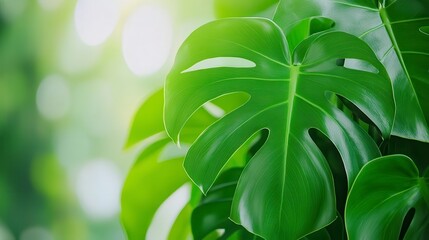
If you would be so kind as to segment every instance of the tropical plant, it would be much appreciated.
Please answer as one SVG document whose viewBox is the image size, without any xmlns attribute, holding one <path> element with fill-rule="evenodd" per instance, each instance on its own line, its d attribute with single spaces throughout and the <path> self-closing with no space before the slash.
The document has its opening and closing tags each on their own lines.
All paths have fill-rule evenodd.
<svg viewBox="0 0 429 240">
<path fill-rule="evenodd" d="M 215 5 L 219 17 L 234 17 L 216 20 L 197 29 L 186 39 L 179 50 L 173 67 L 166 80 L 164 98 L 161 90 L 145 102 L 135 117 L 129 140 L 129 146 L 156 134 L 157 140 L 152 139 L 129 174 L 123 193 L 123 223 L 130 239 L 144 239 L 151 220 L 156 210 L 174 191 L 187 182 L 193 182 L 189 203 L 178 216 L 170 234 L 170 239 L 184 239 L 191 234 L 196 239 L 247 239 L 251 238 L 278 239 L 423 239 L 429 235 L 429 171 L 427 157 L 429 153 L 429 2 L 425 0 L 378 1 L 374 0 L 329 0 L 233 1 L 219 1 Z M 161 161 L 160 152 L 169 142 L 169 137 L 184 149 L 179 157 Z M 273 8 L 273 18 L 242 16 L 267 16 Z M 139 186 L 149 184 L 150 188 L 140 190 Z"/>
</svg>

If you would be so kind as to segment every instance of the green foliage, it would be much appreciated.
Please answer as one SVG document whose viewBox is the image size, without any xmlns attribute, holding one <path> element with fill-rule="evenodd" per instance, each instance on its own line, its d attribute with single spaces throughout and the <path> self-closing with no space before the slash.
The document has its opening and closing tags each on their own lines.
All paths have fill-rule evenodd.
<svg viewBox="0 0 429 240">
<path fill-rule="evenodd" d="M 206 193 L 232 154 L 250 137 L 260 129 L 268 129 L 270 134 L 266 142 L 246 167 L 238 184 L 232 207 L 231 219 L 257 234 L 272 239 L 278 236 L 285 239 L 297 239 L 327 225 L 335 219 L 336 209 L 332 178 L 328 164 L 308 133 L 311 128 L 317 129 L 330 138 L 339 150 L 351 183 L 365 161 L 378 156 L 378 149 L 367 134 L 330 103 L 325 94 L 332 93 L 346 97 L 366 113 L 381 130 L 384 136 L 389 135 L 394 113 L 394 106 L 389 79 L 382 65 L 367 45 L 357 38 L 341 32 L 321 34 L 304 41 L 291 54 L 281 32 L 273 22 L 263 19 L 243 18 L 214 21 L 196 30 L 184 43 L 178 53 L 175 64 L 166 82 L 165 122 L 167 131 L 173 139 L 178 139 L 180 131 L 193 112 L 206 102 L 214 98 L 235 92 L 244 92 L 250 95 L 249 101 L 205 130 L 189 150 L 184 165 L 189 176 Z M 256 68 L 214 68 L 186 71 L 203 60 L 216 57 L 238 57 L 255 62 Z M 345 68 L 336 64 L 337 60 L 343 58 L 358 59 L 366 62 L 377 68 L 377 73 Z M 247 216 L 272 216 L 263 221 Z M 261 203 L 261 206 L 250 207 L 255 203 Z M 292 229 L 283 228 L 288 224 Z"/>
<path fill-rule="evenodd" d="M 137 114 L 131 130 L 128 146 L 156 134 L 167 144 L 167 133 L 175 143 L 190 147 L 184 158 L 184 169 L 192 181 L 206 195 L 192 194 L 191 201 L 178 217 L 171 232 L 180 232 L 178 225 L 188 230 L 190 223 L 194 239 L 403 239 L 424 239 L 429 233 L 428 147 L 429 143 L 428 113 L 429 73 L 429 2 L 424 0 L 396 1 L 340 0 L 280 0 L 274 19 L 241 17 L 261 13 L 278 1 L 218 1 L 214 3 L 219 17 L 236 16 L 240 17 L 217 20 L 198 28 L 186 39 L 177 53 L 176 60 L 165 84 L 165 98 L 160 91 L 144 104 Z M 185 176 L 182 182 L 154 175 L 169 171 L 156 152 L 152 155 L 143 154 L 161 143 L 156 142 L 149 145 L 131 171 L 122 195 L 123 211 L 133 212 L 135 222 L 123 213 L 123 222 L 131 240 L 145 238 L 147 227 L 133 228 L 132 224 L 149 222 L 143 211 L 154 211 L 176 189 L 188 179 L 177 163 L 176 177 Z M 157 190 L 145 193 L 134 193 L 140 184 L 149 184 L 149 176 L 157 181 Z M 153 161 L 157 173 L 139 170 L 139 165 Z M 153 205 L 141 203 L 157 197 L 150 195 L 158 193 L 163 196 Z M 128 203 L 138 199 L 139 206 Z"/>
<path fill-rule="evenodd" d="M 428 128 L 429 116 L 429 100 L 428 96 L 429 88 L 428 70 L 429 66 L 429 51 L 428 36 L 424 34 L 425 26 L 429 26 L 429 1 L 423 0 L 397 0 L 393 1 L 357 0 L 304 0 L 300 1 L 282 0 L 278 7 L 274 21 L 280 25 L 287 36 L 293 34 L 295 26 L 304 20 L 322 16 L 330 19 L 336 23 L 331 30 L 337 31 L 341 30 L 357 36 L 369 44 L 377 56 L 384 65 L 389 73 L 394 89 L 395 100 L 397 105 L 394 126 L 392 135 L 423 141 L 429 141 L 429 132 Z"/>
<path fill-rule="evenodd" d="M 224 232 L 219 239 L 227 239 L 234 234 L 238 237 L 242 237 L 245 239 L 251 238 L 253 236 L 242 227 L 232 222 L 229 218 L 233 196 L 242 170 L 241 168 L 231 168 L 220 175 L 207 195 L 202 198 L 200 203 L 194 210 L 192 214 L 192 223 L 193 237 L 196 239 L 202 239 L 217 229 L 224 229 Z"/>
<path fill-rule="evenodd" d="M 420 178 L 419 171 L 411 159 L 403 155 L 390 155 L 373 160 L 363 167 L 356 180 L 349 194 L 346 209 L 346 222 L 347 230 L 350 239 L 398 239 L 400 232 L 403 220 L 408 212 L 413 208 L 415 210 L 414 217 L 405 235 L 404 239 L 426 239 L 429 233 L 429 177 L 427 173 Z"/>
</svg>

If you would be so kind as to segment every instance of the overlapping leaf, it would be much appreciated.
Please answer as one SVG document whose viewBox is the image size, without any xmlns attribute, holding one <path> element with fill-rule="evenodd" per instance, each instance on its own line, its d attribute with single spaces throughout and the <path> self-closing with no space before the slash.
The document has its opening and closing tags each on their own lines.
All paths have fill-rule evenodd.
<svg viewBox="0 0 429 240">
<path fill-rule="evenodd" d="M 374 160 L 368 163 L 360 172 L 351 190 L 347 201 L 346 210 L 346 223 L 348 235 L 350 240 L 359 239 L 377 240 L 380 239 L 398 239 L 404 219 L 408 212 L 413 208 L 416 209 L 413 218 L 404 239 L 409 240 L 427 239 L 429 235 L 429 175 L 419 177 L 419 171 L 411 159 L 403 155 L 391 155 Z"/>
<path fill-rule="evenodd" d="M 152 221 L 156 213 L 163 203 L 177 190 L 186 183 L 189 183 L 189 179 L 184 172 L 182 165 L 184 154 L 179 154 L 163 161 L 160 157 L 165 148 L 170 141 L 166 136 L 163 124 L 163 90 L 159 90 L 152 94 L 141 106 L 134 118 L 127 142 L 126 147 L 130 147 L 150 137 L 158 135 L 157 139 L 149 144 L 141 153 L 128 174 L 122 191 L 121 204 L 122 206 L 121 217 L 125 230 L 129 239 L 145 239 Z M 188 204 L 179 215 L 173 226 L 169 235 L 170 239 L 186 238 L 191 234 L 190 229 L 190 224 L 191 208 Z M 191 122 L 191 128 L 197 128 L 202 125 L 212 122 L 215 118 L 205 111 L 199 111 L 198 116 L 199 120 Z M 185 135 L 185 139 L 194 139 L 197 134 L 190 131 Z"/>
<path fill-rule="evenodd" d="M 143 153 L 131 170 L 128 175 L 123 188 L 122 197 L 122 207 L 121 218 L 129 239 L 145 239 L 150 225 L 155 214 L 164 201 L 185 183 L 190 182 L 182 168 L 182 158 L 173 159 L 162 162 L 158 162 L 159 156 L 167 141 L 161 140 Z M 182 232 L 184 238 L 190 233 Z M 188 219 L 184 221 L 189 225 L 189 214 Z"/>
<path fill-rule="evenodd" d="M 183 169 L 183 160 L 185 151 L 171 151 L 167 158 L 162 156 L 171 140 L 166 136 L 163 121 L 163 89 L 152 94 L 141 106 L 134 117 L 126 147 L 131 147 L 144 140 L 152 138 L 152 142 L 148 142 L 128 174 L 122 191 L 122 209 L 121 216 L 123 224 L 129 239 L 145 239 L 154 216 L 163 203 L 182 186 L 190 181 Z M 183 132 L 182 137 L 185 143 L 192 143 L 202 130 L 217 119 L 205 109 L 201 108 L 194 115 Z M 184 208 L 175 221 L 168 235 L 170 239 L 185 239 L 190 235 L 191 215 L 193 208 L 191 203 Z M 232 95 L 226 98 L 213 101 L 214 105 L 220 107 L 222 111 L 229 112 L 246 99 L 241 95 Z M 235 156 L 234 161 L 231 161 L 231 167 L 244 165 L 247 147 L 243 147 Z M 199 214 L 207 214 L 204 210 Z"/>
<path fill-rule="evenodd" d="M 262 129 L 269 129 L 269 137 L 243 171 L 237 187 L 232 206 L 231 219 L 245 227 L 250 231 L 268 239 L 298 239 L 327 225 L 336 218 L 335 196 L 331 171 L 324 157 L 308 133 L 309 129 L 316 129 L 326 135 L 337 148 L 342 158 L 350 184 L 366 160 L 379 156 L 378 148 L 364 131 L 327 100 L 331 94 L 340 95 L 354 104 L 374 122 L 385 137 L 390 133 L 394 112 L 394 106 L 391 86 L 386 72 L 376 56 L 364 42 L 349 34 L 337 32 L 322 34 L 312 37 L 300 44 L 292 54 L 289 49 L 281 29 L 270 20 L 257 18 L 221 19 L 195 30 L 179 50 L 175 64 L 166 82 L 165 111 L 165 121 L 167 132 L 176 141 L 180 141 L 179 136 L 184 125 L 196 110 L 206 102 L 218 97 L 241 91 L 251 96 L 247 102 L 207 128 L 191 147 L 185 161 L 185 168 L 192 179 L 206 193 L 230 157 L 249 137 Z M 238 58 L 253 62 L 255 66 L 203 68 L 191 71 L 193 66 L 205 60 L 220 57 Z M 372 71 L 345 68 L 336 64 L 337 60 L 346 58 L 363 61 L 376 70 Z"/>
<path fill-rule="evenodd" d="M 429 42 L 428 27 L 429 23 L 429 0 L 396 0 L 392 1 L 380 0 L 305 0 L 298 1 L 292 0 L 281 0 L 276 15 L 274 19 L 289 36 L 293 28 L 304 20 L 320 17 L 327 17 L 335 22 L 333 29 L 347 32 L 359 37 L 369 44 L 385 66 L 392 80 L 397 108 L 392 135 L 429 142 L 429 94 Z"/>
<path fill-rule="evenodd" d="M 242 170 L 241 168 L 232 168 L 222 173 L 222 175 L 217 180 L 213 187 L 207 195 L 203 197 L 199 205 L 194 210 L 192 214 L 192 227 L 194 240 L 203 239 L 215 230 L 222 230 L 224 231 L 220 237 L 220 239 L 229 239 L 233 234 L 237 237 L 233 239 L 257 239 L 252 235 L 240 226 L 232 222 L 229 218 L 232 201 L 236 186 Z"/>
</svg>

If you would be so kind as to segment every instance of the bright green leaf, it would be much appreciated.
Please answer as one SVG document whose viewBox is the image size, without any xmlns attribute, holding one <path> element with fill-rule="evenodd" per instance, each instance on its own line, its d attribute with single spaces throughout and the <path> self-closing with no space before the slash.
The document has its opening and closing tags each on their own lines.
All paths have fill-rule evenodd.
<svg viewBox="0 0 429 240">
<path fill-rule="evenodd" d="M 429 97 L 428 93 L 429 89 L 429 37 L 428 33 L 429 17 L 429 0 L 401 0 L 385 1 L 363 0 L 281 0 L 274 21 L 278 23 L 288 36 L 293 33 L 296 25 L 315 17 L 324 17 L 332 19 L 335 23 L 334 30 L 339 30 L 347 32 L 359 37 L 369 44 L 385 66 L 392 80 L 397 108 L 392 135 L 429 142 Z"/>
<path fill-rule="evenodd" d="M 207 24 L 193 32 L 179 50 L 175 64 L 166 81 L 165 112 L 165 121 L 168 134 L 177 142 L 182 128 L 195 111 L 205 103 L 217 97 L 236 92 L 244 92 L 250 96 L 248 102 L 220 119 L 206 129 L 192 145 L 185 160 L 185 168 L 191 178 L 206 193 L 230 157 L 249 137 L 262 129 L 269 129 L 269 136 L 266 142 L 251 160 L 241 175 L 233 201 L 231 218 L 252 232 L 269 239 L 297 239 L 326 226 L 335 219 L 336 213 L 332 174 L 324 157 L 308 133 L 309 129 L 317 129 L 327 136 L 337 148 L 342 158 L 348 176 L 349 184 L 353 181 L 359 170 L 367 160 L 379 156 L 378 149 L 366 132 L 327 100 L 328 93 L 334 93 L 347 99 L 355 105 L 375 123 L 385 137 L 390 135 L 394 112 L 394 105 L 390 82 L 387 73 L 372 51 L 363 41 L 349 34 L 338 32 L 320 34 L 303 42 L 291 54 L 284 36 L 279 27 L 269 20 L 258 18 L 232 18 L 217 21 Z M 245 59 L 254 62 L 255 67 L 226 66 L 188 71 L 195 65 L 205 60 L 220 57 L 232 57 Z M 371 65 L 377 72 L 346 68 L 336 64 L 337 59 L 357 59 Z"/>
<path fill-rule="evenodd" d="M 190 239 L 192 236 L 191 227 L 190 218 L 191 220 L 191 215 L 193 210 L 191 206 L 189 204 L 185 206 L 185 207 L 181 212 L 177 218 L 169 233 L 168 240 L 172 240 L 185 239 L 183 240 Z"/>
<path fill-rule="evenodd" d="M 121 216 L 122 221 L 128 237 L 131 240 L 145 239 L 149 227 L 153 217 L 158 209 L 166 199 L 185 183 L 189 181 L 182 167 L 182 158 L 158 162 L 159 155 L 164 148 L 160 147 L 149 156 L 145 155 L 143 159 L 139 159 L 129 172 L 123 188 L 121 202 L 122 207 Z"/>
<path fill-rule="evenodd" d="M 127 142 L 125 146 L 130 147 L 135 144 L 147 138 L 159 133 L 164 132 L 164 127 L 162 119 L 163 113 L 163 107 L 162 109 L 163 101 L 163 89 L 157 91 L 148 98 L 141 106 L 134 117 Z"/>
</svg>

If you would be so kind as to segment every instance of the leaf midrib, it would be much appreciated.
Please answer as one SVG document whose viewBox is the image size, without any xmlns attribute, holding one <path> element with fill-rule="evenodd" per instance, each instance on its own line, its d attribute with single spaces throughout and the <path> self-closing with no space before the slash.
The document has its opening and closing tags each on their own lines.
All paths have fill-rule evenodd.
<svg viewBox="0 0 429 240">
<path fill-rule="evenodd" d="M 400 62 L 402 69 L 403 69 L 407 79 L 414 94 L 417 95 L 416 91 L 413 84 L 407 68 L 404 61 L 401 50 L 400 49 L 393 30 L 392 28 L 392 24 L 389 18 L 387 13 L 386 8 L 382 8 L 379 10 L 379 14 L 382 22 L 385 27 L 386 30 L 391 41 L 396 54 Z M 420 109 L 422 109 L 420 102 L 418 98 L 416 98 L 417 103 Z"/>
<path fill-rule="evenodd" d="M 285 136 L 286 138 L 285 143 L 283 159 L 283 170 L 281 195 L 281 199 L 279 211 L 279 221 L 281 224 L 282 220 L 282 216 L 284 200 L 285 182 L 286 178 L 287 152 L 288 152 L 289 140 L 291 125 L 291 119 L 292 119 L 294 103 L 296 92 L 300 66 L 296 66 L 292 65 L 290 67 L 290 76 L 288 94 L 288 108 L 286 121 Z"/>
</svg>

